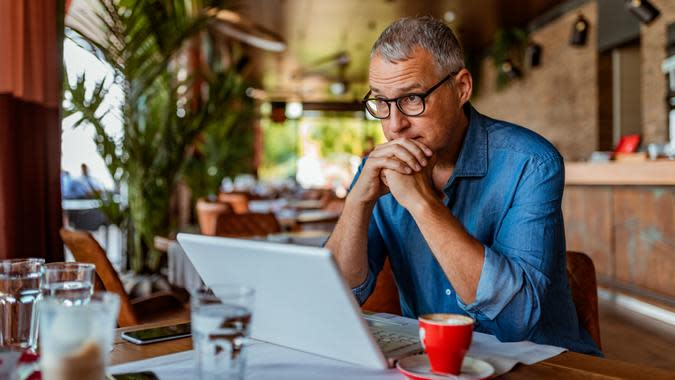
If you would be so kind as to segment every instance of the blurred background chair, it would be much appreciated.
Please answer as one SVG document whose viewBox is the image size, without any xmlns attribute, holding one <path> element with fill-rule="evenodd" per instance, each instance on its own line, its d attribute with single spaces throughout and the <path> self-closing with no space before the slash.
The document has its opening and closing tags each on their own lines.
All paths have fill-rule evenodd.
<svg viewBox="0 0 675 380">
<path fill-rule="evenodd" d="M 118 294 L 120 298 L 120 310 L 118 321 L 120 328 L 150 322 L 183 318 L 188 318 L 189 310 L 182 301 L 172 291 L 164 291 L 155 293 L 148 296 L 130 299 L 119 276 L 108 259 L 105 252 L 89 232 L 72 230 L 62 228 L 60 232 L 61 238 L 72 253 L 77 262 L 93 263 L 96 267 L 95 289 L 108 291 Z"/>
<path fill-rule="evenodd" d="M 274 233 L 281 233 L 281 225 L 273 213 L 236 212 L 233 207 L 221 202 L 209 202 L 201 198 L 197 203 L 196 208 L 199 226 L 201 234 L 212 236 L 232 237 L 265 236 Z"/>
<path fill-rule="evenodd" d="M 220 192 L 217 198 L 218 202 L 222 202 L 228 204 L 232 209 L 236 213 L 244 213 L 249 212 L 249 208 L 248 203 L 250 199 L 250 195 L 248 193 L 240 192 Z"/>
<path fill-rule="evenodd" d="M 224 213 L 218 215 L 214 236 L 229 237 L 266 236 L 270 234 L 281 232 L 281 227 L 277 219 L 273 213 Z"/>
</svg>

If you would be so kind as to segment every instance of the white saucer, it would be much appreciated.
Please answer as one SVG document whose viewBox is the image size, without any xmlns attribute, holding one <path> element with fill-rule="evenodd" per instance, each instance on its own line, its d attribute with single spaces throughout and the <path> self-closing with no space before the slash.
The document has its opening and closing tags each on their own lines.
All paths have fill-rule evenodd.
<svg viewBox="0 0 675 380">
<path fill-rule="evenodd" d="M 475 380 L 486 379 L 490 377 L 494 374 L 494 368 L 488 363 L 482 360 L 466 356 L 463 361 L 460 375 L 445 375 L 432 372 L 428 358 L 426 354 L 422 354 L 405 357 L 397 362 L 397 369 L 410 379 L 415 380 L 447 380 L 451 379 L 462 380 Z"/>
</svg>

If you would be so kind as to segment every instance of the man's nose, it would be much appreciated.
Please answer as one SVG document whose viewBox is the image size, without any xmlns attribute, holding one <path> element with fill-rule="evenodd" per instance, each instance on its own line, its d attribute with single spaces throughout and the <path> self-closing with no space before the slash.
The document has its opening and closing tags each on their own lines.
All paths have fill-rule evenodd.
<svg viewBox="0 0 675 380">
<path fill-rule="evenodd" d="M 401 112 L 396 105 L 397 104 L 392 104 L 390 109 L 390 113 L 388 122 L 388 126 L 391 133 L 395 133 L 397 134 L 406 129 L 409 125 L 409 121 L 406 115 Z"/>
</svg>

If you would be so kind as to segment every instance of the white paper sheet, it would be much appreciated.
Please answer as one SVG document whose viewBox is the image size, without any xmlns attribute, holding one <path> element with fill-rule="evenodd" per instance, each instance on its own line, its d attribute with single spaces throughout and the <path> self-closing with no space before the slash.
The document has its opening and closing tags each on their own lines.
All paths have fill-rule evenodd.
<svg viewBox="0 0 675 380">
<path fill-rule="evenodd" d="M 499 375 L 510 371 L 517 363 L 521 363 L 530 365 L 548 359 L 567 350 L 563 348 L 554 346 L 536 344 L 532 342 L 526 341 L 505 343 L 498 340 L 495 336 L 477 332 L 474 332 L 472 339 L 472 344 L 467 355 L 484 360 L 492 365 L 495 369 L 495 375 Z M 406 326 L 418 326 L 418 320 L 407 318 L 385 313 L 378 313 L 371 316 L 388 320 L 388 321 Z"/>
<path fill-rule="evenodd" d="M 373 380 L 406 379 L 397 370 L 393 369 L 383 371 L 370 369 L 264 342 L 255 341 L 248 348 L 248 366 L 246 378 L 251 380 L 264 379 L 298 379 L 324 379 L 347 378 Z M 565 352 L 564 348 L 536 344 L 528 341 L 508 343 L 502 343 L 491 335 L 474 332 L 472 344 L 468 355 L 489 362 L 495 369 L 495 375 L 506 373 L 518 363 L 533 364 Z M 151 370 L 156 373 L 161 380 L 172 380 L 193 378 L 195 374 L 193 352 L 189 351 L 115 366 L 108 369 L 111 374 Z M 369 316 L 385 319 L 391 322 L 407 326 L 417 325 L 417 320 L 382 313 Z"/>
</svg>

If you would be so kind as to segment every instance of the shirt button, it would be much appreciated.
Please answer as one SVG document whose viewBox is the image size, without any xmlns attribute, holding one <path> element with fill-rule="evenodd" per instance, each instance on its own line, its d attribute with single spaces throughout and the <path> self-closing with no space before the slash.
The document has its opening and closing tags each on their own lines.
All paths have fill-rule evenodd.
<svg viewBox="0 0 675 380">
<path fill-rule="evenodd" d="M 449 296 L 452 294 L 451 288 L 450 290 L 449 288 L 445 290 L 446 295 Z"/>
</svg>

